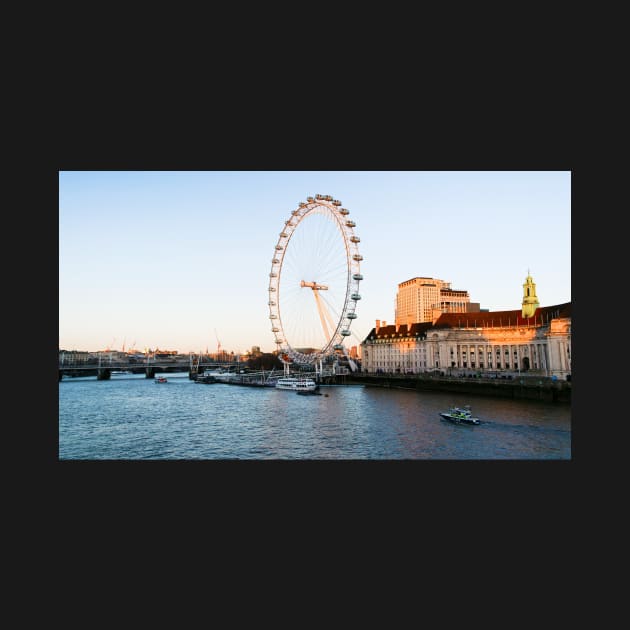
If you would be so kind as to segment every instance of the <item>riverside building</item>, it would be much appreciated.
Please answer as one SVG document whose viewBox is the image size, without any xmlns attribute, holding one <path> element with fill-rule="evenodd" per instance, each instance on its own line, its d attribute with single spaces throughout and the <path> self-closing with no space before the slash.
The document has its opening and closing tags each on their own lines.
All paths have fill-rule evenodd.
<svg viewBox="0 0 630 630">
<path fill-rule="evenodd" d="M 436 372 L 452 376 L 516 374 L 571 379 L 571 302 L 540 308 L 533 280 L 529 274 L 525 282 L 522 308 L 517 310 L 489 312 L 435 312 L 432 321 L 397 323 L 391 325 L 376 319 L 376 324 L 362 343 L 362 371 L 369 373 L 387 373 L 410 374 Z"/>
<path fill-rule="evenodd" d="M 430 322 L 434 320 L 438 313 L 455 313 L 480 312 L 480 305 L 476 303 L 471 303 L 468 291 L 450 288 L 452 283 L 428 277 L 416 277 L 399 284 L 396 298 L 395 321 L 396 325 L 404 324 Z"/>
</svg>

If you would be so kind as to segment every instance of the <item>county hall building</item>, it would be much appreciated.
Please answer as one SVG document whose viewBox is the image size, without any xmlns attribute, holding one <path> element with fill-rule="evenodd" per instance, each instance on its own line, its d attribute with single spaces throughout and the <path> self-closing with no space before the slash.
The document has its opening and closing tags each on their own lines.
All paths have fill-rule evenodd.
<svg viewBox="0 0 630 630">
<path fill-rule="evenodd" d="M 373 374 L 382 373 L 414 374 L 426 372 L 438 372 L 451 376 L 515 374 L 553 377 L 570 380 L 571 370 L 571 302 L 541 308 L 536 295 L 536 286 L 529 273 L 523 286 L 522 309 L 506 311 L 480 311 L 477 304 L 468 306 L 469 300 L 467 292 L 454 292 L 445 283 L 426 278 L 416 279 L 399 284 L 395 323 L 391 325 L 379 320 L 362 343 L 362 371 Z M 425 296 L 429 290 L 435 292 L 435 302 L 428 306 Z M 445 296 L 458 305 L 445 304 Z M 414 321 L 417 316 L 426 321 Z M 432 316 L 427 322 L 429 311 Z"/>
</svg>

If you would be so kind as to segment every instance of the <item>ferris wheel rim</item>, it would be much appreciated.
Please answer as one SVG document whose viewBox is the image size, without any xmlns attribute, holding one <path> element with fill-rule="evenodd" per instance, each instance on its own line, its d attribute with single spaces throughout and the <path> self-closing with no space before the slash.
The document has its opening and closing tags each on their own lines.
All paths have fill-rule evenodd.
<svg viewBox="0 0 630 630">
<path fill-rule="evenodd" d="M 354 231 L 356 224 L 353 220 L 348 218 L 349 210 L 341 207 L 341 202 L 333 199 L 330 195 L 319 195 L 308 197 L 306 202 L 301 202 L 286 221 L 275 246 L 268 290 L 269 317 L 279 354 L 283 362 L 312 363 L 343 348 L 343 339 L 351 334 L 349 329 L 356 316 L 357 301 L 361 299 L 359 292 L 359 284 L 363 277 L 360 271 L 361 256 L 358 248 L 359 238 Z M 333 221 L 340 232 L 345 252 L 345 270 L 346 276 L 344 300 L 332 334 L 325 334 L 326 341 L 321 348 L 315 348 L 313 352 L 305 353 L 292 346 L 288 339 L 280 309 L 280 290 L 282 286 L 282 273 L 287 249 L 294 233 L 306 218 L 315 214 L 322 214 Z"/>
</svg>

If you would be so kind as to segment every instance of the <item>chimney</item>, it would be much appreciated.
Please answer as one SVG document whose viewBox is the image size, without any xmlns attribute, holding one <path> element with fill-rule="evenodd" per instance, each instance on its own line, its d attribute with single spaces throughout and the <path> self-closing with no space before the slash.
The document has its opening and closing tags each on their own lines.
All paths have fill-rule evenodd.
<svg viewBox="0 0 630 630">
<path fill-rule="evenodd" d="M 407 334 L 410 334 L 412 323 L 412 317 L 409 315 L 407 318 Z"/>
<path fill-rule="evenodd" d="M 378 334 L 380 327 L 380 321 L 378 318 L 376 321 L 375 329 L 375 333 Z"/>
<path fill-rule="evenodd" d="M 386 327 L 387 325 L 387 323 L 384 319 L 382 322 L 382 327 Z"/>
<path fill-rule="evenodd" d="M 400 326 L 400 322 L 398 321 L 396 321 L 395 328 L 395 332 L 398 333 L 399 331 Z"/>
</svg>

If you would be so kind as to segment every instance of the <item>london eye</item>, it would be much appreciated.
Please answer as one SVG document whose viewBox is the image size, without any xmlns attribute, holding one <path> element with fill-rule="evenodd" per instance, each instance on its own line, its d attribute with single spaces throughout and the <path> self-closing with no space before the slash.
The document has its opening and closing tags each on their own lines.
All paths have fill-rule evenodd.
<svg viewBox="0 0 630 630">
<path fill-rule="evenodd" d="M 341 207 L 341 202 L 328 195 L 317 194 L 300 203 L 283 224 L 274 250 L 269 278 L 268 297 L 269 317 L 279 355 L 286 368 L 290 363 L 320 365 L 326 357 L 345 352 L 343 341 L 351 334 L 350 329 L 353 320 L 357 318 L 356 307 L 360 299 L 359 284 L 363 277 L 360 271 L 361 255 L 358 248 L 360 239 L 355 232 L 356 225 L 348 209 Z"/>
</svg>

